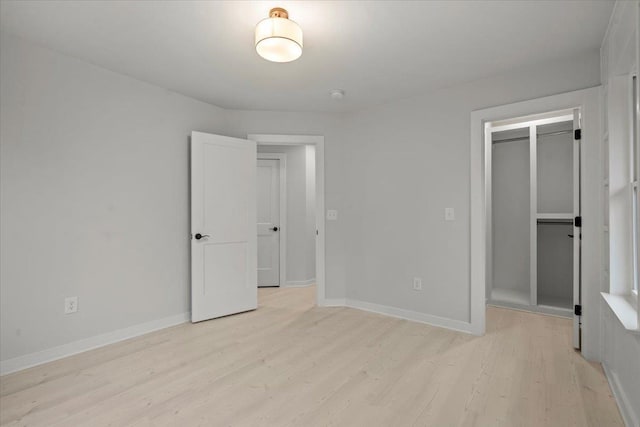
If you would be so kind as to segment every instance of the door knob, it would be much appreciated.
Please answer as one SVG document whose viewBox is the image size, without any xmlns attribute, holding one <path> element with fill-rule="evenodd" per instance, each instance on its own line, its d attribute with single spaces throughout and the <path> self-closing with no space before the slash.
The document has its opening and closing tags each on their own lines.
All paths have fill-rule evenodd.
<svg viewBox="0 0 640 427">
<path fill-rule="evenodd" d="M 196 240 L 199 240 L 203 238 L 210 237 L 209 235 L 205 235 L 198 233 L 196 233 L 195 236 L 194 236 Z"/>
<path fill-rule="evenodd" d="M 276 232 L 278 231 L 278 227 L 276 226 L 270 229 L 273 231 Z"/>
</svg>

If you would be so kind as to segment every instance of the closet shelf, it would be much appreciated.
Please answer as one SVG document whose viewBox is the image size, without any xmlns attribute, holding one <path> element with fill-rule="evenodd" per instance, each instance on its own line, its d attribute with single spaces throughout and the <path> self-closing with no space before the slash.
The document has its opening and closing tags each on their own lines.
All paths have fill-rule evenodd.
<svg viewBox="0 0 640 427">
<path fill-rule="evenodd" d="M 574 214 L 572 213 L 538 213 L 537 215 L 537 219 L 572 219 L 574 218 Z"/>
</svg>

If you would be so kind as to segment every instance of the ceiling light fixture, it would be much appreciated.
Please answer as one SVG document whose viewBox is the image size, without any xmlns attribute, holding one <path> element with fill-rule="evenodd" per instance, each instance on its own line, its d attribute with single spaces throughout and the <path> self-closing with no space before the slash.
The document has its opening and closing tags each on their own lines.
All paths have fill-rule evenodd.
<svg viewBox="0 0 640 427">
<path fill-rule="evenodd" d="M 301 56 L 303 45 L 303 35 L 302 30 L 298 24 L 288 19 L 288 13 L 285 9 L 277 7 L 270 10 L 268 18 L 261 21 L 256 25 L 255 32 L 255 45 L 257 53 L 265 59 L 274 62 L 289 62 L 295 60 Z"/>
</svg>

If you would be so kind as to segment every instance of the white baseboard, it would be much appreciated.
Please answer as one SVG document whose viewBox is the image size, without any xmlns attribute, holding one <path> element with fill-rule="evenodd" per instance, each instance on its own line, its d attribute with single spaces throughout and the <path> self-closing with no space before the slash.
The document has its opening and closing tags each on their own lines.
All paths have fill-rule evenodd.
<svg viewBox="0 0 640 427">
<path fill-rule="evenodd" d="M 624 422 L 627 427 L 640 427 L 640 414 L 633 412 L 634 410 L 627 395 L 621 387 L 617 375 L 609 369 L 604 362 L 602 366 L 621 414 Z"/>
<path fill-rule="evenodd" d="M 311 279 L 300 281 L 286 281 L 284 285 L 281 287 L 305 287 L 313 285 L 316 283 L 316 280 L 317 279 L 313 278 Z"/>
<path fill-rule="evenodd" d="M 48 349 L 2 361 L 0 361 L 0 375 L 5 375 L 73 355 L 128 339 L 162 329 L 184 323 L 191 319 L 191 314 L 189 312 L 177 315 L 155 320 L 84 339 Z"/>
<path fill-rule="evenodd" d="M 351 299 L 346 299 L 345 305 L 349 307 L 380 314 L 436 326 L 471 334 L 473 330 L 471 323 L 441 317 L 413 311 L 404 309 Z"/>
<path fill-rule="evenodd" d="M 328 298 L 330 299 L 325 299 L 321 301 L 318 301 L 318 306 L 323 307 L 342 307 L 346 306 L 346 299 L 334 298 L 335 299 Z"/>
<path fill-rule="evenodd" d="M 512 310 L 530 313 L 535 313 L 549 316 L 573 319 L 573 310 L 539 305 L 526 305 L 505 301 L 487 300 L 486 305 L 499 308 L 504 308 Z"/>
<path fill-rule="evenodd" d="M 0 375 L 5 375 L 73 355 L 111 344 L 189 321 L 191 317 L 189 312 L 156 320 L 103 334 L 15 358 L 0 361 Z M 418 322 L 463 332 L 471 333 L 471 323 L 430 315 L 394 307 L 350 299 L 340 298 L 330 298 L 317 302 L 320 307 L 348 307 Z M 624 395 L 617 384 L 617 380 L 611 380 L 611 376 L 607 374 L 617 399 L 619 394 L 626 403 Z M 616 387 L 620 391 L 616 394 Z"/>
</svg>

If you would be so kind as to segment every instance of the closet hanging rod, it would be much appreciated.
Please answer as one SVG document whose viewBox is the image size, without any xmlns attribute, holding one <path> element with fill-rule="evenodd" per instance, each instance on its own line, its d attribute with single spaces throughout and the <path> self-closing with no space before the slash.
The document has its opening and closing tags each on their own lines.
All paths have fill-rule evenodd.
<svg viewBox="0 0 640 427">
<path fill-rule="evenodd" d="M 537 223 L 540 224 L 554 224 L 569 225 L 573 224 L 573 219 L 556 219 L 552 220 L 544 219 L 537 219 Z"/>
<path fill-rule="evenodd" d="M 512 142 L 523 140 L 528 140 L 530 136 L 527 136 L 523 137 L 518 137 L 503 139 L 492 141 L 493 144 L 499 143 Z M 573 130 L 565 130 L 567 131 L 563 131 L 544 133 L 538 133 L 537 136 L 552 136 L 565 134 L 569 134 L 573 132 Z"/>
</svg>

